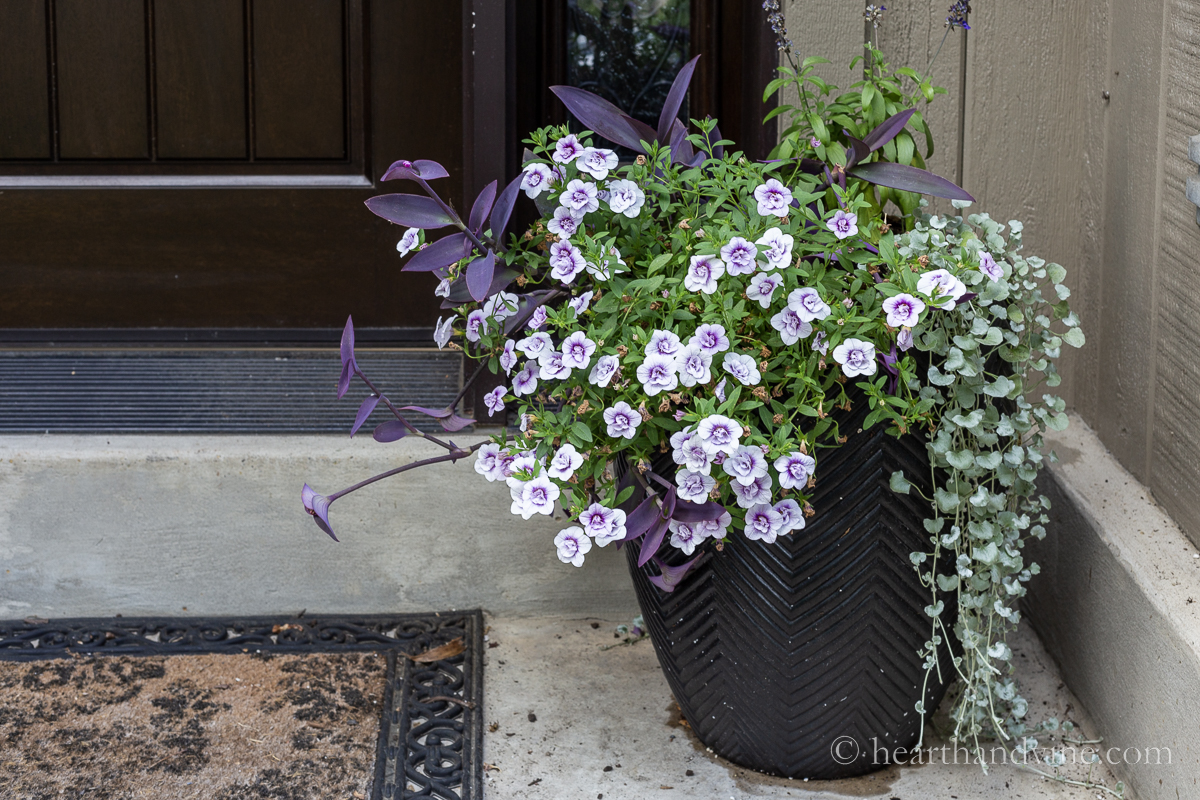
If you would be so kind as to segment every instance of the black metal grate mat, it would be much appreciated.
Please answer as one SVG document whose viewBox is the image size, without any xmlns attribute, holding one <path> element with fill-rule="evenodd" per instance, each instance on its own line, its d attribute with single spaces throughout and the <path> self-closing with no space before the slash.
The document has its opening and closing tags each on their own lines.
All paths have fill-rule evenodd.
<svg viewBox="0 0 1200 800">
<path fill-rule="evenodd" d="M 358 404 L 369 393 L 357 379 L 345 399 L 336 400 L 336 387 L 341 367 L 337 350 L 264 350 L 213 351 L 105 350 L 73 352 L 15 351 L 0 353 L 0 433 L 345 433 L 352 426 Z M 367 376 L 396 404 L 441 408 L 453 401 L 461 384 L 462 357 L 458 352 L 423 350 L 360 351 L 358 361 Z M 364 427 L 365 432 L 391 416 L 381 404 Z M 411 420 L 422 430 L 441 430 L 435 421 L 415 413 Z"/>
<path fill-rule="evenodd" d="M 406 800 L 410 798 L 437 798 L 441 800 L 482 800 L 482 717 L 483 619 L 481 611 L 432 614 L 339 617 L 95 619 L 0 621 L 0 661 L 30 661 L 84 655 L 173 655 L 250 652 L 284 654 L 359 652 L 383 652 L 388 659 L 387 688 L 382 703 L 372 800 Z M 460 639 L 465 650 L 425 664 L 406 657 L 425 653 Z"/>
</svg>

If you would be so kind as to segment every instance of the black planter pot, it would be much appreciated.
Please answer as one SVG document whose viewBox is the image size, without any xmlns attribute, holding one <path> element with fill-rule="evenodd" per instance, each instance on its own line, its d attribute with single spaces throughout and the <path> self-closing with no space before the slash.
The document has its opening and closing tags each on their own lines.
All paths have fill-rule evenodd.
<svg viewBox="0 0 1200 800">
<path fill-rule="evenodd" d="M 663 592 L 647 580 L 651 567 L 636 568 L 638 545 L 626 548 L 637 595 L 658 659 L 686 720 L 702 742 L 727 760 L 761 772 L 796 778 L 832 779 L 861 775 L 886 766 L 899 749 L 911 748 L 919 740 L 921 720 L 916 708 L 926 675 L 918 652 L 930 636 L 932 623 L 923 610 L 932 597 L 920 584 L 909 553 L 929 549 L 922 521 L 930 509 L 917 495 L 897 495 L 889 489 L 890 474 L 898 468 L 929 497 L 930 469 L 923 439 L 912 435 L 898 440 L 878 428 L 856 434 L 869 409 L 864 399 L 839 422 L 848 443 L 819 453 L 813 516 L 806 527 L 765 545 L 732 530 L 723 551 L 708 555 L 672 594 Z M 925 708 L 933 710 L 947 689 L 934 672 L 925 691 Z M 949 652 L 942 652 L 942 676 L 950 676 Z M 943 612 L 948 629 L 953 630 L 952 607 Z M 669 563 L 686 561 L 676 550 Z"/>
</svg>

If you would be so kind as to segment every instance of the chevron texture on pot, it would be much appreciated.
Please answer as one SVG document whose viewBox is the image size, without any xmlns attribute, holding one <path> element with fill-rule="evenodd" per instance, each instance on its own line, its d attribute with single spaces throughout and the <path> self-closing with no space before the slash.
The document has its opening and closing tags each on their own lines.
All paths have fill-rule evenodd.
<svg viewBox="0 0 1200 800">
<path fill-rule="evenodd" d="M 811 502 L 817 512 L 805 528 L 766 544 L 732 531 L 722 552 L 709 554 L 673 593 L 664 593 L 646 579 L 651 567 L 636 568 L 637 546 L 626 548 L 639 602 L 662 668 L 687 721 L 703 743 L 733 763 L 775 775 L 824 779 L 857 776 L 885 766 L 896 749 L 912 747 L 920 736 L 920 716 L 915 709 L 926 677 L 919 651 L 932 633 L 925 611 L 931 594 L 921 587 L 909 553 L 927 549 L 922 521 L 930 509 L 916 494 L 898 495 L 889 488 L 890 473 L 899 469 L 929 497 L 932 477 L 922 436 L 888 437 L 881 426 L 862 433 L 859 428 L 869 409 L 860 395 L 852 412 L 838 412 L 845 445 L 817 453 L 817 482 Z M 925 690 L 926 708 L 934 709 L 948 686 L 934 674 Z M 942 676 L 949 679 L 949 654 L 942 652 Z"/>
</svg>

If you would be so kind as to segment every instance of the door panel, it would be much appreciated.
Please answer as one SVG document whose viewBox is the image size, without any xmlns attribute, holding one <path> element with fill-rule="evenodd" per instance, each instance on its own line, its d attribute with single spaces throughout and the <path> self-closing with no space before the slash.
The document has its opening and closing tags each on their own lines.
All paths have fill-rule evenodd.
<svg viewBox="0 0 1200 800">
<path fill-rule="evenodd" d="M 0 128 L 0 159 L 45 159 L 51 157 L 48 68 L 46 46 L 46 14 L 43 4 L 34 0 L 0 0 L 0 17 L 5 24 L 0 25 L 0 77 L 0 109 L 9 121 Z"/>
</svg>

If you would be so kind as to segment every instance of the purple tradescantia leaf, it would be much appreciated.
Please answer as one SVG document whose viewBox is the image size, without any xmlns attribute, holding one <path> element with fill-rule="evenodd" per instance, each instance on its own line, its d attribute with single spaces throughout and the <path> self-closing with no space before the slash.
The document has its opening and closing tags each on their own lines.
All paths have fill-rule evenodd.
<svg viewBox="0 0 1200 800">
<path fill-rule="evenodd" d="M 612 141 L 640 153 L 645 152 L 640 144 L 641 133 L 628 122 L 628 118 L 619 108 L 595 94 L 576 87 L 559 85 L 550 87 L 551 91 L 560 99 L 571 113 L 587 128 Z"/>
<path fill-rule="evenodd" d="M 443 429 L 448 432 L 456 432 L 470 425 L 475 424 L 476 420 L 472 418 L 466 418 L 453 413 L 450 417 L 438 420 Z"/>
<path fill-rule="evenodd" d="M 631 128 L 640 141 L 651 143 L 657 140 L 657 134 L 655 130 L 645 123 L 629 116 L 622 114 L 623 119 Z M 644 149 L 639 146 L 639 149 Z"/>
<path fill-rule="evenodd" d="M 362 402 L 359 409 L 354 423 L 350 433 L 352 438 L 365 422 L 370 415 L 375 409 L 380 399 L 379 396 L 372 394 Z"/>
<path fill-rule="evenodd" d="M 956 307 L 965 304 L 978 297 L 978 293 L 972 292 L 968 292 L 959 297 L 955 304 Z"/>
<path fill-rule="evenodd" d="M 467 287 L 472 299 L 477 302 L 481 302 L 486 299 L 493 280 L 495 269 L 495 254 L 489 251 L 486 255 L 478 258 L 471 262 L 467 267 L 466 276 Z"/>
<path fill-rule="evenodd" d="M 693 148 L 687 140 L 687 131 L 685 126 L 676 119 L 672 125 L 670 144 L 672 163 L 681 163 L 686 164 L 690 162 L 694 156 Z"/>
<path fill-rule="evenodd" d="M 490 223 L 493 239 L 497 242 L 502 242 L 503 233 L 510 219 L 519 192 L 523 174 L 519 175 L 511 181 L 500 194 L 491 212 Z"/>
<path fill-rule="evenodd" d="M 718 519 L 727 510 L 721 504 L 713 501 L 708 501 L 704 503 L 698 503 L 682 500 L 677 503 L 671 518 L 679 522 L 690 523 Z"/>
<path fill-rule="evenodd" d="M 914 167 L 888 162 L 873 162 L 856 166 L 847 173 L 852 176 L 882 186 L 954 200 L 974 202 L 974 198 L 965 191 L 953 183 L 930 172 Z"/>
<path fill-rule="evenodd" d="M 337 398 L 341 399 L 348 390 L 351 377 L 358 372 L 354 351 L 355 336 L 353 327 L 352 316 L 348 316 L 347 322 L 344 328 L 340 345 L 340 354 L 342 365 L 342 369 L 338 384 Z"/>
<path fill-rule="evenodd" d="M 413 406 L 404 406 L 399 409 L 415 411 L 437 419 L 445 431 L 454 432 L 475 423 L 475 419 L 458 416 L 453 408 L 434 409 L 425 407 Z"/>
<path fill-rule="evenodd" d="M 518 306 L 516 312 L 504 321 L 504 333 L 509 336 L 513 331 L 523 329 L 536 309 L 543 304 L 544 299 L 550 294 L 552 290 L 542 290 L 519 297 Z"/>
<path fill-rule="evenodd" d="M 465 233 L 457 233 L 441 238 L 415 253 L 401 271 L 406 272 L 429 272 L 448 266 L 460 260 L 469 254 L 471 242 Z"/>
<path fill-rule="evenodd" d="M 482 229 L 485 222 L 495 202 L 498 185 L 498 181 L 491 181 L 480 193 L 473 204 L 469 219 L 469 227 L 471 231 L 478 235 Z"/>
<path fill-rule="evenodd" d="M 371 198 L 366 201 L 366 205 L 373 213 L 395 224 L 426 229 L 436 229 L 454 224 L 455 220 L 433 199 L 425 196 L 406 194 L 389 194 Z"/>
<path fill-rule="evenodd" d="M 451 284 L 449 296 L 441 302 L 441 308 L 450 309 L 473 301 L 467 286 L 466 276 L 462 275 Z M 489 297 L 507 288 L 519 274 L 514 270 L 506 267 L 496 271 L 493 277 L 492 283 L 487 292 Z"/>
<path fill-rule="evenodd" d="M 454 414 L 454 409 L 450 408 L 444 408 L 436 409 L 427 407 L 411 406 L 400 407 L 400 410 L 407 410 L 414 411 L 438 419 L 448 418 Z"/>
<path fill-rule="evenodd" d="M 898 385 L 899 375 L 898 363 L 899 359 L 896 348 L 896 344 L 893 341 L 889 353 L 878 353 L 877 355 L 889 377 L 886 385 L 886 389 L 889 394 L 894 394 Z"/>
<path fill-rule="evenodd" d="M 330 500 L 324 496 L 318 494 L 305 483 L 302 490 L 302 502 L 307 512 L 314 517 L 317 526 L 335 541 L 339 541 L 333 531 L 328 519 Z"/>
<path fill-rule="evenodd" d="M 647 532 L 654 523 L 661 518 L 654 496 L 650 496 L 645 499 L 627 516 L 625 541 L 633 540 Z"/>
<path fill-rule="evenodd" d="M 673 566 L 667 564 L 657 558 L 652 560 L 662 573 L 658 576 L 647 576 L 650 581 L 664 591 L 669 593 L 674 591 L 686 575 L 708 554 L 703 551 L 681 565 Z"/>
<path fill-rule="evenodd" d="M 658 123 L 657 141 L 665 141 L 669 137 L 673 120 L 677 119 L 679 110 L 687 94 L 688 89 L 695 67 L 701 55 L 696 55 L 682 67 L 673 82 L 663 106 Z"/>
<path fill-rule="evenodd" d="M 386 443 L 397 441 L 410 433 L 409 428 L 398 420 L 391 420 L 381 424 L 374 429 L 372 436 L 377 442 Z"/>
<path fill-rule="evenodd" d="M 662 543 L 668 528 L 668 520 L 659 516 L 646 533 L 640 549 L 638 559 L 638 566 L 642 567 L 656 554 Z"/>
<path fill-rule="evenodd" d="M 421 160 L 411 161 L 401 160 L 393 163 L 380 179 L 384 181 L 398 179 L 421 180 L 430 180 L 448 177 L 448 172 L 439 163 L 429 160 Z"/>
<path fill-rule="evenodd" d="M 850 142 L 851 146 L 847 153 L 847 159 L 846 168 L 848 169 L 852 167 L 865 159 L 870 155 L 871 149 L 866 143 L 854 137 L 847 131 L 843 129 L 843 133 Z"/>
<path fill-rule="evenodd" d="M 915 112 L 915 109 L 908 109 L 887 119 L 868 134 L 863 141 L 868 147 L 870 151 L 876 150 L 898 135 Z"/>
</svg>

